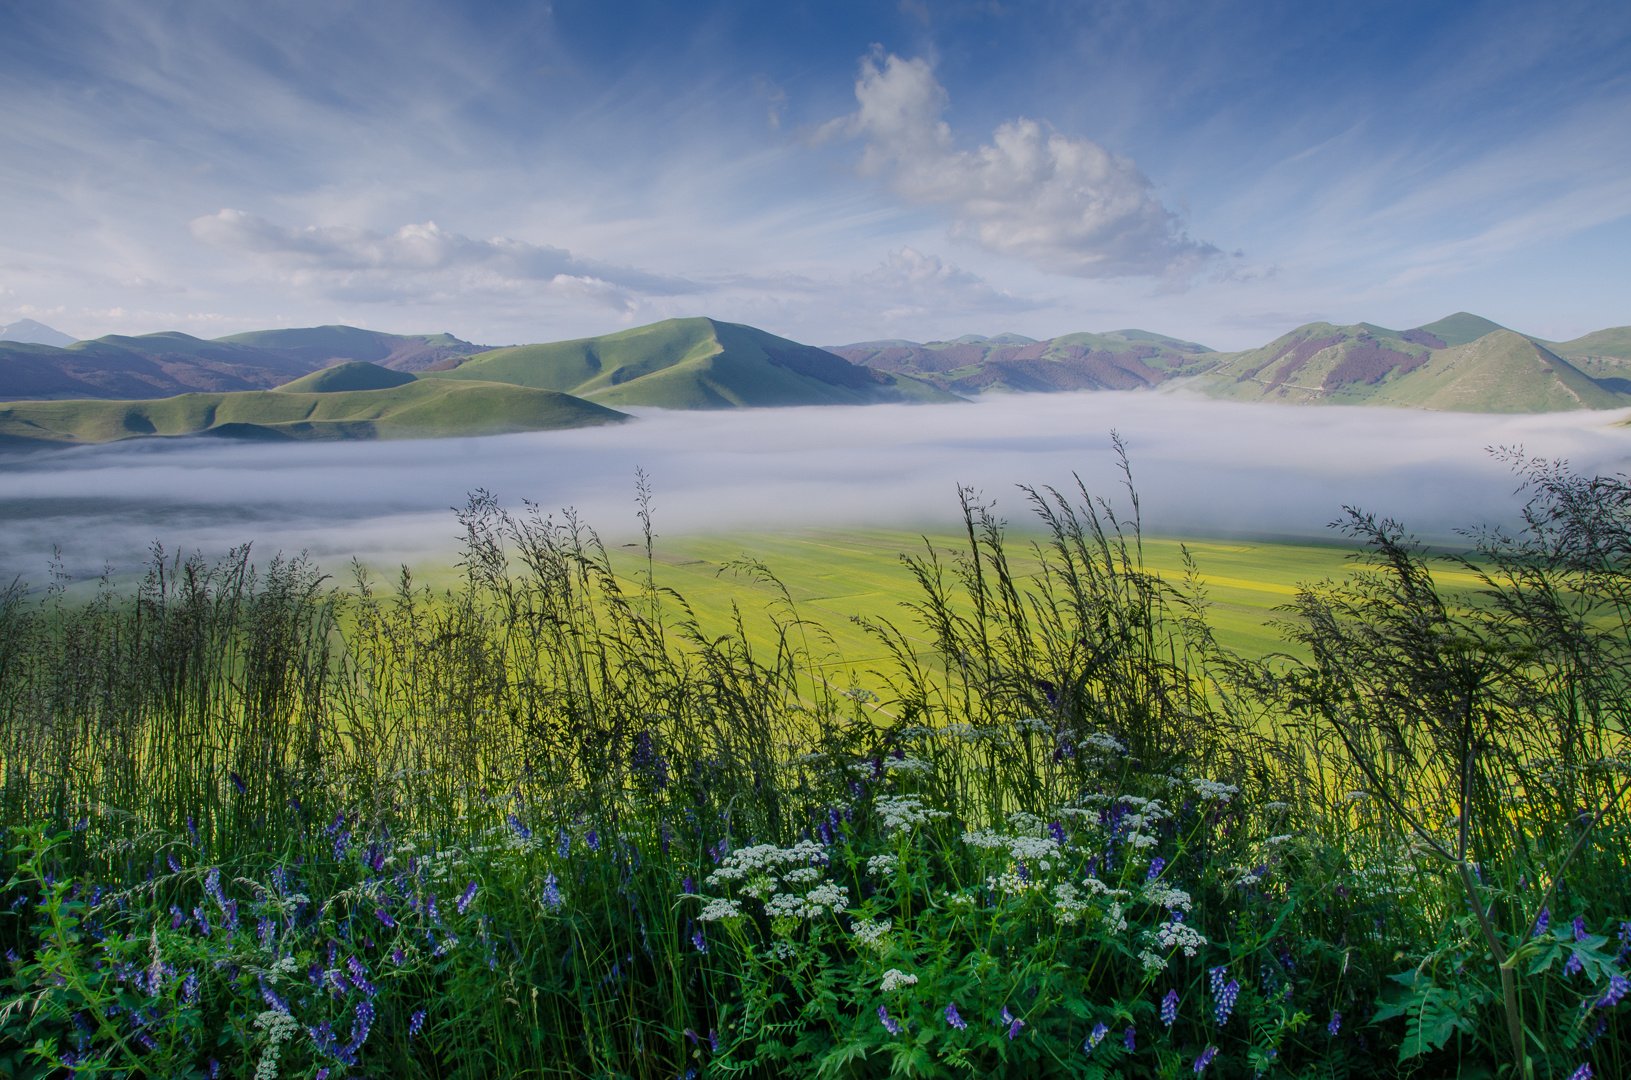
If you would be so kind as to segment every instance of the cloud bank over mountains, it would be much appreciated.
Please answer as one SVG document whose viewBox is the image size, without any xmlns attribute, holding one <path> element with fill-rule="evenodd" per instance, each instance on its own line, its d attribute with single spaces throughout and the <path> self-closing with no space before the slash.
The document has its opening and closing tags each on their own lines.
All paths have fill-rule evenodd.
<svg viewBox="0 0 1631 1080">
<path fill-rule="evenodd" d="M 1179 217 L 1156 199 L 1150 180 L 1130 161 L 1087 139 L 1044 129 L 1043 123 L 1022 117 L 999 124 L 989 142 L 971 150 L 958 149 L 951 128 L 943 118 L 950 98 L 926 59 L 874 54 L 863 59 L 854 92 L 860 109 L 821 127 L 818 138 L 861 138 L 866 143 L 857 167 L 862 174 L 885 177 L 891 190 L 910 203 L 939 207 L 953 217 L 952 236 L 972 240 L 990 251 L 1024 259 L 1049 272 L 1088 278 L 1191 275 L 1220 251 L 1215 246 L 1191 240 L 1180 228 Z"/>
</svg>

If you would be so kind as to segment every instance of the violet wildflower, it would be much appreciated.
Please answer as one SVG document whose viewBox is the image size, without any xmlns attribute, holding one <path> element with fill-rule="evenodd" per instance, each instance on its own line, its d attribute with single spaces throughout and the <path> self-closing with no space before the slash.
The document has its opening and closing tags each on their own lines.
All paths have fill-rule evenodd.
<svg viewBox="0 0 1631 1080">
<path fill-rule="evenodd" d="M 532 831 L 520 820 L 518 816 L 512 813 L 507 818 L 509 826 L 518 838 L 523 841 L 531 840 Z"/>
<path fill-rule="evenodd" d="M 693 933 L 692 938 L 692 942 L 697 952 L 702 953 L 708 952 L 708 946 L 702 929 L 698 928 Z"/>
<path fill-rule="evenodd" d="M 955 1003 L 949 1003 L 944 1012 L 945 1018 L 949 1026 L 958 1030 L 965 1030 L 968 1025 L 960 1016 L 957 1010 Z"/>
<path fill-rule="evenodd" d="M 1125 1030 L 1123 1036 L 1123 1044 L 1125 1049 L 1129 1054 L 1136 1051 L 1136 1026 L 1129 1025 Z"/>
<path fill-rule="evenodd" d="M 1166 862 L 1164 858 L 1158 856 L 1152 859 L 1146 875 L 1146 882 L 1152 882 L 1158 879 L 1165 868 Z"/>
<path fill-rule="evenodd" d="M 1589 935 L 1582 915 L 1577 915 L 1574 919 L 1572 925 L 1574 940 L 1579 941 L 1584 939 Z"/>
<path fill-rule="evenodd" d="M 1217 1024 L 1221 1027 L 1228 1021 L 1234 1007 L 1240 988 L 1238 982 L 1233 979 L 1218 991 L 1215 1003 L 1214 1013 Z"/>
<path fill-rule="evenodd" d="M 1091 1053 L 1107 1034 L 1109 1029 L 1104 1023 L 1100 1022 L 1095 1025 L 1093 1030 L 1090 1034 L 1084 1047 L 1084 1052 Z"/>
<path fill-rule="evenodd" d="M 1066 835 L 1061 823 L 1058 821 L 1053 821 L 1048 827 L 1048 831 L 1057 844 L 1062 848 L 1066 845 Z"/>
<path fill-rule="evenodd" d="M 367 971 L 363 964 L 354 956 L 347 959 L 347 964 L 350 974 L 350 981 L 355 988 L 371 998 L 377 994 L 377 989 L 367 978 Z"/>
<path fill-rule="evenodd" d="M 1194 1064 L 1194 1071 L 1196 1075 L 1202 1074 L 1218 1053 L 1218 1049 L 1210 1044 L 1197 1057 Z"/>
<path fill-rule="evenodd" d="M 557 857 L 564 859 L 570 855 L 571 845 L 571 839 L 568 833 L 563 829 L 558 831 L 557 850 Z"/>
<path fill-rule="evenodd" d="M 473 879 L 468 885 L 462 896 L 456 903 L 457 910 L 461 915 L 465 913 L 477 895 L 478 887 L 476 882 Z"/>
<path fill-rule="evenodd" d="M 597 853 L 600 849 L 600 839 L 596 830 L 591 829 L 586 836 L 586 842 L 591 850 Z"/>
<path fill-rule="evenodd" d="M 1213 996 L 1219 995 L 1224 987 L 1227 977 L 1227 966 L 1218 966 L 1208 970 L 1210 991 Z"/>
<path fill-rule="evenodd" d="M 1174 988 L 1164 996 L 1161 1003 L 1161 1018 L 1164 1025 L 1170 1028 L 1176 1020 L 1179 1003 L 1179 994 Z"/>
<path fill-rule="evenodd" d="M 1011 1016 L 1005 1007 L 1003 1014 L 1004 1019 L 1008 1024 L 1007 1037 L 1009 1041 L 1015 1040 L 1021 1029 L 1027 1025 L 1025 1020 Z"/>
<path fill-rule="evenodd" d="M 687 876 L 682 879 L 682 892 L 689 895 L 695 893 L 695 887 L 694 878 Z"/>
<path fill-rule="evenodd" d="M 183 991 L 182 1000 L 185 1005 L 192 1006 L 197 1004 L 199 995 L 199 980 L 196 972 L 190 971 L 183 984 Z"/>
<path fill-rule="evenodd" d="M 892 1035 L 899 1036 L 903 1030 L 899 1022 L 890 1017 L 886 1005 L 879 1005 L 877 1013 L 882 1026 Z"/>
<path fill-rule="evenodd" d="M 1583 970 L 1584 966 L 1583 960 L 1579 951 L 1572 951 L 1565 964 L 1564 973 L 1567 977 L 1578 973 Z"/>
<path fill-rule="evenodd" d="M 381 923 L 388 927 L 395 927 L 395 920 L 385 908 L 381 906 L 376 908 L 376 916 Z"/>
<path fill-rule="evenodd" d="M 1608 986 L 1603 994 L 1596 1003 L 1596 1008 L 1610 1008 L 1618 1005 L 1631 989 L 1631 983 L 1624 974 L 1616 973 L 1610 977 Z"/>
<path fill-rule="evenodd" d="M 1583 1063 L 1570 1075 L 1569 1080 L 1592 1080 L 1594 1074 L 1592 1069 L 1590 1063 Z"/>
<path fill-rule="evenodd" d="M 173 873 L 181 873 L 182 867 L 175 858 L 173 854 L 167 852 L 166 857 L 169 867 Z"/>
<path fill-rule="evenodd" d="M 244 795 L 247 789 L 245 783 L 236 771 L 231 771 L 229 774 L 231 781 L 239 795 Z"/>
<path fill-rule="evenodd" d="M 408 1032 L 410 1040 L 421 1031 L 427 1015 L 425 1010 L 421 1009 L 414 1012 L 411 1017 Z"/>
<path fill-rule="evenodd" d="M 1327 1027 L 1327 1031 L 1330 1036 L 1334 1037 L 1338 1035 L 1340 1031 L 1342 1020 L 1342 1014 L 1333 1008 Z"/>
<path fill-rule="evenodd" d="M 1537 937 L 1548 929 L 1550 920 L 1549 907 L 1542 909 L 1535 921 L 1533 936 Z"/>
<path fill-rule="evenodd" d="M 553 872 L 549 872 L 546 877 L 542 898 L 542 901 L 548 910 L 555 911 L 562 907 L 564 902 L 558 889 L 558 882 Z"/>
</svg>

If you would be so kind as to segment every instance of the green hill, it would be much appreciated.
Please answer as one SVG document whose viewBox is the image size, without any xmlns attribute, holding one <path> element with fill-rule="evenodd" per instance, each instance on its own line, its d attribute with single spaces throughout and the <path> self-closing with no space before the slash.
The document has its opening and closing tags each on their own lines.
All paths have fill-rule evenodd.
<svg viewBox="0 0 1631 1080">
<path fill-rule="evenodd" d="M 610 405 L 691 409 L 958 400 L 955 396 L 912 378 L 859 367 L 831 353 L 743 325 L 701 318 L 671 320 L 599 337 L 495 350 L 470 359 L 453 370 L 423 373 L 426 381 L 482 380 L 561 391 Z"/>
<path fill-rule="evenodd" d="M 256 439 L 373 439 L 472 436 L 581 427 L 626 420 L 627 415 L 554 391 L 480 382 L 411 382 L 386 389 L 299 393 L 280 390 L 184 395 L 155 400 L 110 401 L 98 400 L 16 402 L 0 405 L 0 443 L 15 446 L 109 442 L 139 437 L 211 434 Z"/>
<path fill-rule="evenodd" d="M 1459 312 L 1418 328 L 1439 338 L 1448 347 L 1468 344 L 1493 332 L 1507 329 L 1490 320 L 1465 312 Z"/>
<path fill-rule="evenodd" d="M 357 361 L 347 361 L 312 373 L 276 388 L 281 393 L 326 393 L 388 389 L 414 382 L 416 378 L 413 374 L 384 368 L 372 363 Z"/>
<path fill-rule="evenodd" d="M 1505 413 L 1617 408 L 1631 405 L 1631 398 L 1612 382 L 1600 382 L 1536 340 L 1500 327 L 1464 342 L 1464 335 L 1491 323 L 1463 312 L 1406 332 L 1367 324 L 1337 326 L 1327 323 L 1307 324 L 1259 349 L 1221 356 L 1218 368 L 1195 383 L 1197 388 L 1214 396 L 1246 401 L 1407 406 L 1456 411 Z"/>
<path fill-rule="evenodd" d="M 910 375 L 952 392 L 965 395 L 992 392 L 1042 392 L 1147 388 L 1180 374 L 1194 374 L 1211 368 L 1210 348 L 1139 330 L 1123 330 L 1105 334 L 1075 333 L 1043 341 L 1017 341 L 1019 334 L 986 339 L 971 334 L 952 342 L 933 342 L 922 345 L 871 342 L 828 349 L 850 361 L 880 370 Z"/>
<path fill-rule="evenodd" d="M 445 333 L 426 335 L 396 335 L 342 325 L 326 325 L 317 327 L 254 331 L 233 335 L 215 340 L 283 354 L 305 365 L 304 370 L 311 370 L 344 361 L 362 361 L 399 371 L 415 371 L 455 366 L 460 358 L 487 351 L 489 347 L 472 344 Z"/>
</svg>

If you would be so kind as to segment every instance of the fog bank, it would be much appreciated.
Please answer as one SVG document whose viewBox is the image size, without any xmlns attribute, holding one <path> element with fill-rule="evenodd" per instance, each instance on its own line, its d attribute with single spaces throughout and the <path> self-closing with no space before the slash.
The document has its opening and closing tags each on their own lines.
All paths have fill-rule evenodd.
<svg viewBox="0 0 1631 1080">
<path fill-rule="evenodd" d="M 976 486 L 1013 525 L 1029 524 L 1019 484 L 1067 486 L 1076 472 L 1090 489 L 1126 506 L 1110 446 L 1110 430 L 1119 429 L 1129 449 L 1147 530 L 1205 535 L 1324 537 L 1346 503 L 1398 518 L 1423 537 L 1453 542 L 1456 527 L 1511 519 L 1519 506 L 1514 475 L 1486 449 L 1521 445 L 1529 454 L 1567 458 L 1583 472 L 1620 472 L 1631 457 L 1631 430 L 1611 427 L 1629 412 L 1494 416 L 1372 408 L 1296 407 L 1191 400 L 1178 393 L 1100 393 L 998 396 L 967 405 L 824 407 L 699 413 L 644 410 L 630 424 L 589 430 L 411 442 L 237 443 L 217 439 L 147 440 L 0 459 L 0 572 L 43 583 L 52 544 L 60 545 L 72 573 L 95 573 L 105 561 L 124 573 L 138 568 L 150 542 L 213 554 L 251 540 L 259 557 L 305 549 L 332 570 L 354 555 L 377 565 L 446 557 L 459 539 L 451 508 L 482 487 L 517 509 L 525 498 L 551 510 L 569 506 L 610 539 L 634 533 L 634 470 L 643 468 L 654 484 L 656 531 L 668 534 L 855 524 L 933 528 L 957 521 L 956 484 Z"/>
</svg>

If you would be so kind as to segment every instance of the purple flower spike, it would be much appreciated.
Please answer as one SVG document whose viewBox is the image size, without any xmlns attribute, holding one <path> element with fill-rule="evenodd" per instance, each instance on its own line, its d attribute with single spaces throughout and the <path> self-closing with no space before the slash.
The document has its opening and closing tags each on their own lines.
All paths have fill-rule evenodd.
<svg viewBox="0 0 1631 1080">
<path fill-rule="evenodd" d="M 591 828 L 585 838 L 588 845 L 593 852 L 598 852 L 601 846 L 600 839 L 597 832 Z"/>
<path fill-rule="evenodd" d="M 1023 1019 L 1013 1018 L 1010 1023 L 1007 1035 L 1009 1041 L 1014 1040 L 1026 1023 Z"/>
<path fill-rule="evenodd" d="M 1588 935 L 1588 933 L 1583 916 L 1578 915 L 1574 918 L 1572 927 L 1574 939 L 1578 941 L 1585 939 Z"/>
<path fill-rule="evenodd" d="M 1342 1020 L 1342 1016 L 1340 1012 L 1333 1009 L 1327 1027 L 1328 1034 L 1333 1037 L 1337 1036 L 1340 1031 Z"/>
<path fill-rule="evenodd" d="M 1084 1047 L 1085 1052 L 1091 1053 L 1107 1034 L 1109 1030 L 1105 1024 L 1100 1022 L 1095 1025 L 1093 1030 L 1090 1034 Z"/>
<path fill-rule="evenodd" d="M 421 1009 L 414 1012 L 410 1018 L 409 1031 L 409 1035 L 410 1039 L 417 1035 L 422 1029 L 427 1015 L 425 1010 Z"/>
<path fill-rule="evenodd" d="M 955 1003 L 949 1003 L 946 1007 L 944 1014 L 948 1025 L 958 1030 L 965 1030 L 968 1025 L 960 1016 L 957 1010 Z"/>
<path fill-rule="evenodd" d="M 882 1026 L 892 1035 L 898 1036 L 902 1033 L 902 1028 L 899 1022 L 891 1018 L 885 1005 L 879 1005 L 877 1013 Z"/>
<path fill-rule="evenodd" d="M 1592 1069 L 1590 1063 L 1583 1063 L 1570 1075 L 1569 1080 L 1592 1080 L 1594 1074 Z"/>
<path fill-rule="evenodd" d="M 1578 951 L 1571 951 L 1570 956 L 1565 965 L 1563 973 L 1567 976 L 1571 976 L 1578 973 L 1583 970 L 1584 964 L 1581 955 Z"/>
<path fill-rule="evenodd" d="M 1608 986 L 1601 998 L 1596 1003 L 1597 1008 L 1610 1008 L 1618 1005 L 1631 989 L 1631 980 L 1627 979 L 1625 975 L 1617 973 L 1610 977 Z"/>
<path fill-rule="evenodd" d="M 692 942 L 697 952 L 702 953 L 708 952 L 708 946 L 703 931 L 699 928 L 693 932 L 692 938 Z"/>
<path fill-rule="evenodd" d="M 465 913 L 477 895 L 478 887 L 476 882 L 472 880 L 469 884 L 461 897 L 456 904 L 457 910 L 461 915 Z"/>
<path fill-rule="evenodd" d="M 1196 1059 L 1194 1065 L 1194 1071 L 1196 1075 L 1202 1074 L 1218 1053 L 1218 1049 L 1214 1046 L 1208 1045 Z"/>
<path fill-rule="evenodd" d="M 1550 915 L 1549 908 L 1543 908 L 1539 914 L 1535 922 L 1534 935 L 1537 937 L 1548 929 L 1550 920 Z"/>
<path fill-rule="evenodd" d="M 1228 1021 L 1234 1007 L 1240 988 L 1236 980 L 1231 980 L 1220 989 L 1217 995 L 1214 1011 L 1217 1024 L 1221 1027 Z"/>
<path fill-rule="evenodd" d="M 1123 1044 L 1125 1049 L 1128 1053 L 1132 1053 L 1136 1051 L 1136 1027 L 1130 1025 L 1125 1029 L 1123 1037 Z"/>
<path fill-rule="evenodd" d="M 1152 859 L 1146 875 L 1146 882 L 1152 882 L 1158 879 L 1165 868 L 1166 862 L 1164 858 L 1158 856 Z"/>
<path fill-rule="evenodd" d="M 551 871 L 546 877 L 542 898 L 544 905 L 551 911 L 555 911 L 562 907 L 564 902 L 558 890 L 558 881 Z"/>
<path fill-rule="evenodd" d="M 1175 990 L 1169 990 L 1162 1000 L 1161 1007 L 1161 1018 L 1164 1025 L 1170 1028 L 1176 1020 L 1179 1003 L 1179 993 Z"/>
</svg>

